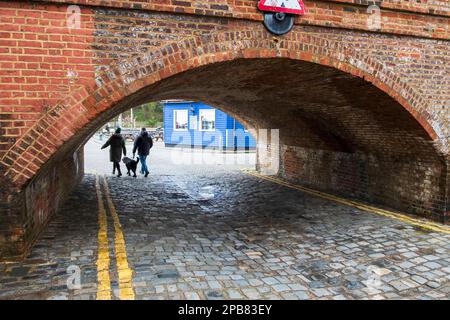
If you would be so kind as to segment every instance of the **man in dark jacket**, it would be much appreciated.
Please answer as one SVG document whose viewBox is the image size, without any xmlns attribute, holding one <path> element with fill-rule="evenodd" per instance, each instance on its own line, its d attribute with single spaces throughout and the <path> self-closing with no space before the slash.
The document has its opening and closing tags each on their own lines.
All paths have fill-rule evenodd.
<svg viewBox="0 0 450 320">
<path fill-rule="evenodd" d="M 134 159 L 135 155 L 137 149 L 141 165 L 141 173 L 146 175 L 144 176 L 147 177 L 149 173 L 146 162 L 146 159 L 149 154 L 149 152 L 153 145 L 153 141 L 151 137 L 148 133 L 145 128 L 142 128 L 141 133 L 135 141 L 134 144 L 133 153 L 133 157 Z"/>
<path fill-rule="evenodd" d="M 101 148 L 102 149 L 106 148 L 110 145 L 110 161 L 113 162 L 113 175 L 115 172 L 116 167 L 118 171 L 118 177 L 122 176 L 120 166 L 121 156 L 123 150 L 123 155 L 126 156 L 126 152 L 125 141 L 120 133 L 121 133 L 121 129 L 117 128 L 115 132 Z"/>
</svg>

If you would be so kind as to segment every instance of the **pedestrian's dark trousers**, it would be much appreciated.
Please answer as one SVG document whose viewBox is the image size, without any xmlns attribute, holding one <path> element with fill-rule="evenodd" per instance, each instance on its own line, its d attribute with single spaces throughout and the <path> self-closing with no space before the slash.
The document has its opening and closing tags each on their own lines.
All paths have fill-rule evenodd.
<svg viewBox="0 0 450 320">
<path fill-rule="evenodd" d="M 118 162 L 113 162 L 113 174 L 114 174 L 116 169 L 118 170 L 118 174 L 121 175 L 120 163 Z"/>
</svg>

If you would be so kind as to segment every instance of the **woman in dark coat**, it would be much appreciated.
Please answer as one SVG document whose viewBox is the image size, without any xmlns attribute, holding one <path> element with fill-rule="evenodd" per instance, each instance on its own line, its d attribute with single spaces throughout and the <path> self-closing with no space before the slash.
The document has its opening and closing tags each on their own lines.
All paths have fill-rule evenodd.
<svg viewBox="0 0 450 320">
<path fill-rule="evenodd" d="M 123 155 L 126 156 L 126 152 L 125 141 L 120 133 L 121 133 L 121 129 L 117 128 L 115 132 L 101 148 L 102 149 L 106 148 L 106 147 L 110 146 L 110 161 L 113 162 L 113 175 L 115 172 L 116 167 L 118 171 L 118 177 L 122 176 L 120 166 L 121 156 L 123 150 Z"/>
</svg>

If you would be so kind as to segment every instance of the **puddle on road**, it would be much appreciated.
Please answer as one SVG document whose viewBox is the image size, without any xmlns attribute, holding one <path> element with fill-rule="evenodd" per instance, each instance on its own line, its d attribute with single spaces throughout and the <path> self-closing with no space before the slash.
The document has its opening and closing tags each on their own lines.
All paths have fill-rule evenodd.
<svg viewBox="0 0 450 320">
<path fill-rule="evenodd" d="M 215 196 L 215 192 L 214 194 L 215 187 L 213 186 L 206 186 L 201 188 L 200 188 L 199 192 L 199 196 L 203 199 L 201 200 L 209 200 L 214 198 Z"/>
</svg>

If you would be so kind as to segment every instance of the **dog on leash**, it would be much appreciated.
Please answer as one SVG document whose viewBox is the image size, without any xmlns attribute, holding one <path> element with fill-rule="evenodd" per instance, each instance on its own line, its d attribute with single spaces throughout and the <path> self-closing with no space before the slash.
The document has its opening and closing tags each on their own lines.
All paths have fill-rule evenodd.
<svg viewBox="0 0 450 320">
<path fill-rule="evenodd" d="M 126 166 L 127 170 L 127 174 L 131 177 L 130 170 L 133 172 L 133 177 L 137 177 L 136 175 L 137 165 L 139 161 L 139 158 L 136 159 L 138 160 L 134 160 L 130 158 L 126 157 L 125 156 L 122 160 L 123 162 Z"/>
</svg>

